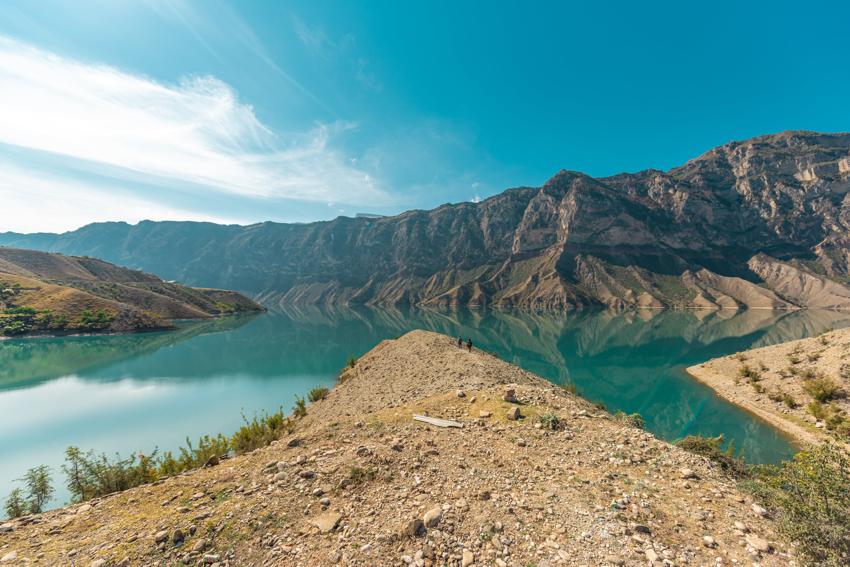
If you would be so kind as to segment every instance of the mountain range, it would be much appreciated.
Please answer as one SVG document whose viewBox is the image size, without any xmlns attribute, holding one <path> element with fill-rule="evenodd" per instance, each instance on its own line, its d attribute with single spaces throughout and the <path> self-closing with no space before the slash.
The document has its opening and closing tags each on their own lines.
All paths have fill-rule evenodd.
<svg viewBox="0 0 850 567">
<path fill-rule="evenodd" d="M 488 305 L 559 309 L 583 306 L 709 308 L 850 308 L 850 135 L 789 131 L 722 145 L 670 171 L 648 170 L 599 178 L 562 169 L 541 187 L 512 188 L 482 201 L 443 205 L 431 210 L 414 210 L 390 217 L 341 218 L 307 224 L 262 223 L 246 226 L 188 222 L 95 223 L 65 234 L 0 234 L 0 245 L 96 257 L 192 285 L 240 290 L 263 304 Z"/>
<path fill-rule="evenodd" d="M 238 293 L 216 289 L 194 288 L 163 281 L 154 275 L 117 266 L 95 258 L 66 256 L 60 254 L 0 247 L 0 336 L 20 335 L 33 333 L 127 331 L 167 329 L 173 327 L 171 321 L 177 319 L 207 319 L 215 316 L 263 310 L 256 303 Z"/>
</svg>

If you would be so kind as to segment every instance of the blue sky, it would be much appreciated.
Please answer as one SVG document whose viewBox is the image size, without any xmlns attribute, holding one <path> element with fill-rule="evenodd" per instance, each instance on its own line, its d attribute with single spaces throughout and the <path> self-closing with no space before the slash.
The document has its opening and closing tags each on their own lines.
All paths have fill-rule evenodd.
<svg viewBox="0 0 850 567">
<path fill-rule="evenodd" d="M 60 231 L 103 220 L 207 220 L 245 224 L 264 220 L 309 221 L 362 212 L 390 213 L 485 197 L 512 186 L 539 185 L 562 167 L 600 176 L 649 168 L 668 169 L 727 141 L 788 129 L 850 131 L 850 44 L 847 40 L 850 5 L 843 2 L 445 2 L 355 2 L 83 1 L 5 1 L 0 16 L 0 231 Z"/>
</svg>

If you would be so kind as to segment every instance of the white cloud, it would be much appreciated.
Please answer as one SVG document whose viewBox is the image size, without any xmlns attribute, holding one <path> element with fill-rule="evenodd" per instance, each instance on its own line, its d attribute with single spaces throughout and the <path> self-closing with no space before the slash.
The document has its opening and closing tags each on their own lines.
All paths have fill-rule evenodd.
<svg viewBox="0 0 850 567">
<path fill-rule="evenodd" d="M 143 220 L 193 220 L 233 224 L 242 220 L 220 216 L 196 213 L 130 195 L 114 186 L 103 185 L 57 177 L 27 170 L 0 160 L 0 209 L 2 213 L 0 231 L 31 232 L 60 232 L 75 229 L 88 223 L 120 220 L 133 223 Z"/>
<path fill-rule="evenodd" d="M 68 59 L 0 36 L 0 109 L 0 142 L 115 167 L 179 184 L 183 182 L 206 187 L 214 191 L 262 198 L 303 200 L 308 202 L 383 203 L 390 199 L 375 180 L 331 144 L 335 135 L 353 125 L 342 123 L 318 125 L 310 131 L 285 138 L 273 132 L 258 120 L 251 106 L 240 101 L 234 89 L 214 77 L 190 77 L 173 86 L 111 67 Z"/>
</svg>

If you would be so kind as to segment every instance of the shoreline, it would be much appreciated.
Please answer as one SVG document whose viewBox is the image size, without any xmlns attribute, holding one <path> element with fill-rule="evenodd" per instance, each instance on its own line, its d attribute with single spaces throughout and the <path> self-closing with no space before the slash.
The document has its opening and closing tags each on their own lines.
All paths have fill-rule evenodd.
<svg viewBox="0 0 850 567">
<path fill-rule="evenodd" d="M 685 373 L 692 379 L 710 388 L 718 397 L 751 415 L 770 426 L 788 440 L 792 446 L 799 450 L 803 450 L 807 445 L 819 444 L 823 439 L 807 429 L 788 420 L 784 419 L 746 399 L 744 399 L 729 392 L 730 389 L 725 387 L 725 378 L 717 374 L 702 368 L 705 363 L 701 363 L 684 369 Z"/>
</svg>

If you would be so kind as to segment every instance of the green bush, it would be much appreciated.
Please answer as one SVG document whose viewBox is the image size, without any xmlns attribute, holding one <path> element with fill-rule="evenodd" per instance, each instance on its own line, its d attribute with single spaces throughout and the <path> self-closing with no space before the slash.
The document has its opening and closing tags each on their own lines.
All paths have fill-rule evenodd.
<svg viewBox="0 0 850 567">
<path fill-rule="evenodd" d="M 310 390 L 308 396 L 308 400 L 313 403 L 323 400 L 327 396 L 329 392 L 328 388 L 324 387 L 317 387 Z"/>
<path fill-rule="evenodd" d="M 834 380 L 825 376 L 821 376 L 805 380 L 802 385 L 804 391 L 817 401 L 823 403 L 843 396 L 844 392 Z"/>
<path fill-rule="evenodd" d="M 549 429 L 555 431 L 562 429 L 564 425 L 562 421 L 558 415 L 554 413 L 550 412 L 539 416 L 539 421 L 545 429 Z"/>
<path fill-rule="evenodd" d="M 832 444 L 826 444 L 797 454 L 794 459 L 777 466 L 759 468 L 755 481 L 751 484 L 752 488 L 768 507 L 776 510 L 779 530 L 797 545 L 807 565 L 829 567 L 847 566 L 850 561 L 850 459 L 844 449 Z"/>
<path fill-rule="evenodd" d="M 4 508 L 6 513 L 9 518 L 16 518 L 25 515 L 28 509 L 23 492 L 21 488 L 15 488 L 9 495 L 5 503 Z"/>
<path fill-rule="evenodd" d="M 54 494 L 49 467 L 43 465 L 29 469 L 19 481 L 25 483 L 26 493 L 20 488 L 16 488 L 11 492 L 6 501 L 4 507 L 9 517 L 18 517 L 29 513 L 36 514 L 41 512 Z"/>
<path fill-rule="evenodd" d="M 264 414 L 259 417 L 255 415 L 250 421 L 243 415 L 244 424 L 232 435 L 231 446 L 234 452 L 238 454 L 244 453 L 269 444 L 291 430 L 291 421 L 284 417 L 283 410 L 281 409 L 272 414 Z"/>
<path fill-rule="evenodd" d="M 723 434 L 716 437 L 707 437 L 696 435 L 690 435 L 676 442 L 677 446 L 689 452 L 703 456 L 718 464 L 724 472 L 738 478 L 743 478 L 747 476 L 748 472 L 743 459 L 734 456 L 734 448 L 733 443 L 729 443 L 726 449 L 722 448 L 724 440 Z"/>
<path fill-rule="evenodd" d="M 641 429 L 645 429 L 645 421 L 641 414 L 637 413 L 627 414 L 621 411 L 617 411 L 614 415 L 615 419 L 624 423 L 629 426 Z"/>
<path fill-rule="evenodd" d="M 304 397 L 296 396 L 295 404 L 293 407 L 293 416 L 297 418 L 304 418 L 307 414 L 306 403 Z"/>
</svg>

